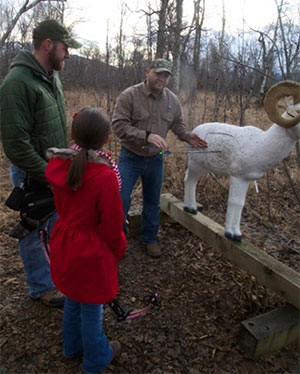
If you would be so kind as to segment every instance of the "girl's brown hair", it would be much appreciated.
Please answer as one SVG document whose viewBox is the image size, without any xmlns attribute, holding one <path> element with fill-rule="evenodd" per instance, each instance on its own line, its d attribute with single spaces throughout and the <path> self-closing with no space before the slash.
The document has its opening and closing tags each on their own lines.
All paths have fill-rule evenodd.
<svg viewBox="0 0 300 374">
<path fill-rule="evenodd" d="M 107 117 L 97 108 L 87 108 L 80 110 L 73 120 L 71 132 L 72 137 L 76 144 L 81 147 L 81 149 L 72 161 L 72 162 L 68 171 L 67 179 L 67 183 L 74 191 L 80 186 L 82 177 L 88 158 L 88 150 L 90 149 L 94 150 L 101 149 L 108 137 L 111 130 L 110 127 L 110 123 Z"/>
</svg>

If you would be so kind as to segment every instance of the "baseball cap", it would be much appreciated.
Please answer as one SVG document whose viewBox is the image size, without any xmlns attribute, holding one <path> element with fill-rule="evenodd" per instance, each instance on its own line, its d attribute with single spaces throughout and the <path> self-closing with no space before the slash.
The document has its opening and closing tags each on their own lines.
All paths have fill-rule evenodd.
<svg viewBox="0 0 300 374">
<path fill-rule="evenodd" d="M 63 42 L 67 47 L 76 49 L 81 47 L 81 44 L 71 37 L 70 33 L 64 25 L 55 20 L 50 19 L 40 22 L 33 30 L 33 39 L 38 39 L 43 40 L 48 38 L 53 40 L 57 40 Z"/>
<path fill-rule="evenodd" d="M 152 69 L 155 73 L 168 72 L 172 77 L 172 65 L 168 60 L 162 59 L 155 59 L 150 65 L 150 69 Z"/>
</svg>

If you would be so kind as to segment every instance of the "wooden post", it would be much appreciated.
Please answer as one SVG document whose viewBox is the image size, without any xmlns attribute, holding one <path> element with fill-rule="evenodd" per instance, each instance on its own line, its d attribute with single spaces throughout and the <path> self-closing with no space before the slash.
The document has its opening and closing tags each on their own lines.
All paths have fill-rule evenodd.
<svg viewBox="0 0 300 374">
<path fill-rule="evenodd" d="M 251 355 L 252 358 L 257 358 L 266 353 L 281 349 L 281 348 L 297 341 L 299 342 L 299 310 L 290 305 L 286 305 L 261 315 L 249 319 L 242 322 L 238 339 L 240 346 Z"/>
</svg>

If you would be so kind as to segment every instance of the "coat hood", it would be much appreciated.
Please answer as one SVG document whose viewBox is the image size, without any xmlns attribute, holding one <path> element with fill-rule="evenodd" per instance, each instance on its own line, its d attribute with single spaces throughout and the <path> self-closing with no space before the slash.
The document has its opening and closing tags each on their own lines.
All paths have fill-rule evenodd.
<svg viewBox="0 0 300 374">
<path fill-rule="evenodd" d="M 14 67 L 21 66 L 27 67 L 31 69 L 35 74 L 43 78 L 44 79 L 49 80 L 49 78 L 48 74 L 43 68 L 31 52 L 24 52 L 22 51 L 18 53 L 18 54 L 13 60 L 10 66 L 10 69 L 13 69 Z M 59 74 L 56 71 L 55 74 Z"/>
<path fill-rule="evenodd" d="M 79 152 L 79 150 L 67 149 L 49 148 L 46 153 L 47 158 L 50 160 L 47 169 L 47 178 L 50 183 L 57 187 L 69 190 L 70 188 L 66 183 L 67 176 L 68 172 L 71 162 Z M 88 150 L 88 161 L 81 181 L 81 185 L 85 184 L 108 168 L 111 168 L 109 161 L 92 150 Z"/>
</svg>

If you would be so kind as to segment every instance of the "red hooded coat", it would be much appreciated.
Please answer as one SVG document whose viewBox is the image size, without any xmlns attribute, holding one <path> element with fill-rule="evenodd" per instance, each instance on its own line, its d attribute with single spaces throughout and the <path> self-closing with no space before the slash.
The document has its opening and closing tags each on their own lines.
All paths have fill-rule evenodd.
<svg viewBox="0 0 300 374">
<path fill-rule="evenodd" d="M 124 217 L 117 179 L 115 173 L 107 164 L 103 162 L 103 158 L 94 155 L 93 162 L 88 162 L 83 175 L 81 186 L 74 192 L 66 183 L 67 175 L 70 164 L 70 155 L 77 151 L 51 149 L 52 155 L 46 170 L 45 175 L 53 188 L 55 204 L 59 217 L 54 226 L 50 239 L 50 265 L 52 279 L 55 285 L 63 294 L 76 301 L 87 303 L 104 304 L 114 299 L 118 290 L 117 263 L 124 255 L 126 248 L 126 238 L 123 232 Z"/>
</svg>

